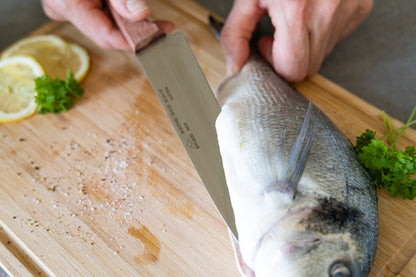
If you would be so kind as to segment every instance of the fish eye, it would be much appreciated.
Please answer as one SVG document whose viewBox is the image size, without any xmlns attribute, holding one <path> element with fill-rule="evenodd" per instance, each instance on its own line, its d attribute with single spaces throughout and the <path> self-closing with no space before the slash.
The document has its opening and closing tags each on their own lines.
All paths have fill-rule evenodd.
<svg viewBox="0 0 416 277">
<path fill-rule="evenodd" d="M 332 277 L 351 277 L 352 275 L 351 271 L 348 266 L 347 267 L 344 263 L 338 262 L 340 263 L 333 264 L 331 268 L 330 267 L 329 276 Z"/>
</svg>

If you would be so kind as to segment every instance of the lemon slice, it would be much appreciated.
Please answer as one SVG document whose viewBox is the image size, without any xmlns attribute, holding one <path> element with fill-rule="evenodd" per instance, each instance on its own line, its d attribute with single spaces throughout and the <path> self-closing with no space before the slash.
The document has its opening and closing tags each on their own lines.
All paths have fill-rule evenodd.
<svg viewBox="0 0 416 277">
<path fill-rule="evenodd" d="M 7 58 L 12 56 L 21 55 L 30 56 L 37 60 L 48 75 L 53 79 L 57 77 L 65 80 L 68 68 L 72 71 L 76 80 L 80 81 L 85 77 L 89 67 L 90 61 L 89 56 L 86 50 L 80 46 L 72 43 L 68 43 L 59 37 L 54 35 L 40 35 L 22 39 L 14 44 L 4 51 L 2 58 Z"/>
<path fill-rule="evenodd" d="M 68 66 L 74 74 L 74 78 L 78 81 L 81 81 L 86 75 L 89 69 L 90 61 L 89 56 L 86 50 L 80 46 L 76 44 L 72 43 L 69 43 L 69 47 L 71 50 L 71 55 L 68 61 Z M 65 73 L 65 79 L 66 77 L 66 71 Z"/>
<path fill-rule="evenodd" d="M 26 56 L 16 56 L 0 60 L 0 122 L 8 122 L 17 121 L 30 116 L 35 112 L 37 105 L 35 101 L 36 92 L 34 79 L 45 74 L 39 63 L 33 58 Z"/>
</svg>

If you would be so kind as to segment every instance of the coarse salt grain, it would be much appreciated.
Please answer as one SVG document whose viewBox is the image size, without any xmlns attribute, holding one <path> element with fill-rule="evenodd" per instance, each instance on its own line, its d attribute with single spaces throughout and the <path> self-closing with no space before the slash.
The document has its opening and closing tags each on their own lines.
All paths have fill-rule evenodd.
<svg viewBox="0 0 416 277">
<path fill-rule="evenodd" d="M 121 161 L 119 165 L 120 168 L 126 168 L 128 165 L 128 163 L 124 161 Z"/>
</svg>

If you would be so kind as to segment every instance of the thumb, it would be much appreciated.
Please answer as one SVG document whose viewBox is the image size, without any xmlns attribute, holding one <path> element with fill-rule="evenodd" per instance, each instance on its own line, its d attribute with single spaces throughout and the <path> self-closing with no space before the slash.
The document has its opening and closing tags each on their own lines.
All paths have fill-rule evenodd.
<svg viewBox="0 0 416 277">
<path fill-rule="evenodd" d="M 227 65 L 227 75 L 230 75 L 241 68 L 245 64 L 249 57 L 250 52 L 249 43 L 250 40 L 257 24 L 265 12 L 262 8 L 260 8 L 256 0 L 236 0 L 221 32 L 221 46 L 222 46 Z"/>
<path fill-rule="evenodd" d="M 116 11 L 123 17 L 130 20 L 142 20 L 146 18 L 150 15 L 151 11 L 151 8 L 147 0 L 110 0 L 111 4 Z"/>
</svg>

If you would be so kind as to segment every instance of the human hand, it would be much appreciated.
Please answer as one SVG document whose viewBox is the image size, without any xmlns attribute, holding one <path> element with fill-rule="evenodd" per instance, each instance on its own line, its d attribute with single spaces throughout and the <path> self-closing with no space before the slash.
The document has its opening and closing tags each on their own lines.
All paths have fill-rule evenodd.
<svg viewBox="0 0 416 277">
<path fill-rule="evenodd" d="M 233 7 L 228 17 L 221 34 L 221 43 L 227 62 L 227 73 L 231 74 L 241 68 L 247 61 L 249 57 L 249 41 L 256 26 L 262 16 L 268 14 L 275 29 L 273 37 L 262 37 L 258 43 L 259 51 L 274 68 L 277 73 L 290 82 L 297 82 L 302 80 L 306 77 L 315 74 L 319 69 L 324 59 L 332 50 L 335 44 L 351 33 L 364 19 L 372 9 L 373 0 L 235 0 Z"/>
<path fill-rule="evenodd" d="M 102 1 L 98 0 L 42 0 L 42 4 L 46 15 L 52 19 L 60 21 L 69 21 L 78 29 L 103 49 L 112 49 L 129 50 L 130 48 L 127 42 L 119 30 L 114 24 L 112 20 L 103 9 Z M 142 20 L 147 18 L 151 12 L 151 8 L 146 0 L 110 0 L 112 5 L 117 12 L 123 17 L 130 20 Z M 172 23 L 165 21 L 154 22 L 167 33 L 173 28 Z"/>
</svg>

